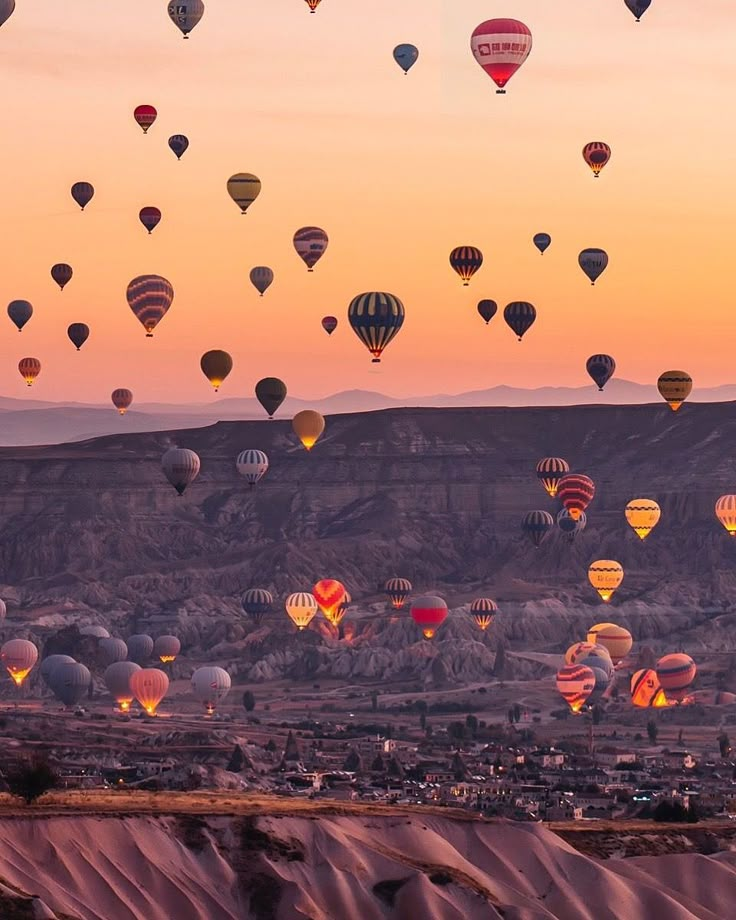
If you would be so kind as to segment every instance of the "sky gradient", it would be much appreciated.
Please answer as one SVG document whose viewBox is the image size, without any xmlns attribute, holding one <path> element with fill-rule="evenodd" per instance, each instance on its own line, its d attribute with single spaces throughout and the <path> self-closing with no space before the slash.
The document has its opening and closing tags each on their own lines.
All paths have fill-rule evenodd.
<svg viewBox="0 0 736 920">
<path fill-rule="evenodd" d="M 736 126 L 731 118 L 736 10 L 731 0 L 709 0 L 707 14 L 690 0 L 655 0 L 638 26 L 621 0 L 597 0 L 586 14 L 577 0 L 484 0 L 325 0 L 313 16 L 302 0 L 212 0 L 188 42 L 168 20 L 166 0 L 20 2 L 0 32 L 5 128 L 2 149 L 2 306 L 19 297 L 33 302 L 35 314 L 20 336 L 6 317 L 0 318 L 0 394 L 104 402 L 115 387 L 130 387 L 139 401 L 202 401 L 215 396 L 199 369 L 199 356 L 211 347 L 228 349 L 236 364 L 220 395 L 249 397 L 260 376 L 281 376 L 294 394 L 306 397 L 359 387 L 400 395 L 458 391 L 495 386 L 583 385 L 587 356 L 604 351 L 616 357 L 619 377 L 650 383 L 668 368 L 684 368 L 703 386 L 735 381 L 723 337 L 732 335 L 734 310 L 729 278 L 734 182 L 730 169 Z M 496 15 L 520 18 L 535 35 L 531 55 L 502 97 L 471 56 L 468 43 L 475 25 Z M 407 321 L 377 370 L 345 319 L 350 298 L 366 290 L 388 290 L 404 300 Z M 135 275 L 161 273 L 175 285 L 175 304 L 150 341 L 124 300 L 127 284 Z M 486 329 L 474 309 L 480 298 L 532 301 L 539 320 L 520 345 L 499 314 Z M 308 223 L 323 227 L 331 237 L 328 252 L 311 275 L 292 249 L 293 232 Z M 262 195 L 243 218 L 224 190 L 230 174 L 254 171 L 263 181 Z M 478 245 L 486 262 L 467 289 L 449 267 L 448 254 L 455 245 Z M 589 245 L 608 250 L 610 267 L 593 289 L 577 266 L 577 253 Z M 580 149 L 590 140 L 605 140 L 614 151 L 599 181 L 583 162 Z M 392 59 L 392 48 L 403 41 L 420 47 L 420 60 L 406 78 Z M 247 280 L 252 266 L 271 265 L 277 280 L 262 300 Z M 97 195 L 83 215 L 71 201 L 69 187 L 80 179 L 93 182 Z M 39 357 L 44 370 L 31 391 L 16 370 L 23 356 Z M 160 118 L 145 137 L 132 119 L 139 103 L 155 104 Z M 70 262 L 76 275 L 62 294 L 48 276 L 54 262 Z M 78 355 L 65 335 L 70 322 L 87 322 L 91 337 Z M 164 220 L 149 238 L 137 217 L 146 204 L 161 208 Z M 167 147 L 173 133 L 188 134 L 192 146 L 179 163 Z M 552 234 L 553 244 L 542 258 L 530 241 L 540 230 Z M 322 315 L 336 314 L 341 325 L 330 339 L 320 327 Z"/>
</svg>

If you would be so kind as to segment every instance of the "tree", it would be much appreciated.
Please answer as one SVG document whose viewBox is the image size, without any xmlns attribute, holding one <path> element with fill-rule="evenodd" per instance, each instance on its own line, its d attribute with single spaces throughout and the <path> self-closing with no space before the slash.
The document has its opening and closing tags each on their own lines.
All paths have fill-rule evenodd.
<svg viewBox="0 0 736 920">
<path fill-rule="evenodd" d="M 505 675 L 506 665 L 506 650 L 504 641 L 500 641 L 498 645 L 493 668 L 493 676 L 502 680 Z"/>
<path fill-rule="evenodd" d="M 265 750 L 272 753 L 276 751 L 277 747 L 276 743 L 272 737 L 265 746 Z"/>
<path fill-rule="evenodd" d="M 23 799 L 29 805 L 43 794 L 59 785 L 59 777 L 57 773 L 47 760 L 41 757 L 35 757 L 21 760 L 13 764 L 5 773 L 5 779 L 9 792 L 13 795 Z"/>
<path fill-rule="evenodd" d="M 683 744 L 683 730 L 681 727 L 679 730 L 678 737 L 677 741 L 679 745 Z"/>
<path fill-rule="evenodd" d="M 724 730 L 718 738 L 721 759 L 726 760 L 731 752 L 730 740 L 728 735 Z"/>
<path fill-rule="evenodd" d="M 376 712 L 378 708 L 378 693 L 374 690 L 371 694 L 371 707 L 373 712 Z"/>
<path fill-rule="evenodd" d="M 656 744 L 657 739 L 658 735 L 658 727 L 655 721 L 650 719 L 647 724 L 647 733 L 649 740 L 651 744 Z"/>
<path fill-rule="evenodd" d="M 360 772 L 362 769 L 362 763 L 361 758 L 358 752 L 355 748 L 352 748 L 348 754 L 344 763 L 343 769 L 349 772 Z"/>
<path fill-rule="evenodd" d="M 247 712 L 252 712 L 255 708 L 256 704 L 256 700 L 254 694 L 249 690 L 244 692 L 243 697 L 243 706 Z"/>
<path fill-rule="evenodd" d="M 427 725 L 427 717 L 426 712 L 421 712 L 419 722 L 420 720 L 420 726 L 422 730 L 425 730 Z"/>
<path fill-rule="evenodd" d="M 515 721 L 515 713 L 513 708 L 509 708 L 507 715 L 507 718 L 510 725 L 514 725 Z"/>
<path fill-rule="evenodd" d="M 471 735 L 474 739 L 478 730 L 478 718 L 471 714 L 466 715 L 466 726 Z"/>
<path fill-rule="evenodd" d="M 514 722 L 519 723 L 521 720 L 522 713 L 520 704 L 516 703 L 513 706 L 513 714 Z"/>
<path fill-rule="evenodd" d="M 457 721 L 452 721 L 447 727 L 448 734 L 451 739 L 457 742 L 463 741 L 466 736 L 466 726 L 464 723 Z"/>
<path fill-rule="evenodd" d="M 383 773 L 385 768 L 382 756 L 379 753 L 374 759 L 371 765 L 371 771 Z"/>
</svg>

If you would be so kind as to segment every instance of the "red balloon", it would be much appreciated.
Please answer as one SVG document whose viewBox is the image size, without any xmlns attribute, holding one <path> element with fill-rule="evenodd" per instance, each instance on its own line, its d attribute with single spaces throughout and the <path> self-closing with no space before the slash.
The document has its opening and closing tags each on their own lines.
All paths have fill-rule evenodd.
<svg viewBox="0 0 736 920">
<path fill-rule="evenodd" d="M 340 581 L 332 579 L 323 579 L 316 583 L 313 589 L 312 593 L 319 607 L 326 618 L 335 625 L 335 619 L 338 611 L 345 598 L 346 592 L 345 588 Z"/>
<path fill-rule="evenodd" d="M 142 129 L 145 135 L 156 120 L 157 116 L 157 110 L 152 105 L 138 105 L 134 111 L 134 118 L 137 123 Z"/>
<path fill-rule="evenodd" d="M 507 83 L 528 57 L 532 47 L 532 35 L 525 23 L 512 19 L 493 19 L 482 23 L 473 32 L 471 38 L 471 50 L 476 60 L 487 74 L 491 77 L 498 87 L 497 93 L 503 94 Z"/>
<path fill-rule="evenodd" d="M 442 598 L 435 596 L 422 596 L 413 601 L 411 608 L 411 615 L 414 621 L 421 627 L 424 637 L 428 639 L 433 638 L 437 629 L 444 622 L 448 615 L 447 603 Z"/>
<path fill-rule="evenodd" d="M 322 328 L 326 331 L 328 335 L 331 335 L 338 326 L 338 321 L 336 317 L 332 316 L 325 316 L 322 320 Z"/>
<path fill-rule="evenodd" d="M 595 483 L 588 476 L 575 473 L 568 473 L 559 480 L 556 494 L 574 521 L 578 521 L 594 497 L 595 493 Z"/>
<path fill-rule="evenodd" d="M 155 207 L 149 206 L 141 209 L 139 213 L 139 219 L 150 235 L 160 221 L 162 216 L 161 211 Z"/>
</svg>

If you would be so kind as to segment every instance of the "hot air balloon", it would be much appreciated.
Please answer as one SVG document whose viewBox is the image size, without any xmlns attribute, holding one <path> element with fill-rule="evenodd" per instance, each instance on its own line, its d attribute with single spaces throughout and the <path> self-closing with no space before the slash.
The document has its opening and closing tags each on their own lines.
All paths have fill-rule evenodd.
<svg viewBox="0 0 736 920">
<path fill-rule="evenodd" d="M 308 272 L 313 272 L 314 267 L 327 250 L 329 240 L 325 231 L 317 227 L 309 226 L 297 230 L 292 241 L 297 253 L 307 266 Z"/>
<path fill-rule="evenodd" d="M 275 413 L 284 401 L 287 395 L 287 388 L 284 382 L 277 378 L 270 377 L 261 379 L 256 385 L 255 390 L 255 394 L 258 401 L 267 413 L 269 418 L 272 418 Z"/>
<path fill-rule="evenodd" d="M 605 270 L 608 264 L 608 255 L 604 250 L 596 248 L 588 248 L 580 252 L 578 261 L 581 268 L 593 285 Z"/>
<path fill-rule="evenodd" d="M 80 635 L 85 636 L 92 637 L 98 640 L 110 638 L 110 633 L 104 626 L 97 624 L 88 624 L 81 627 L 79 630 Z"/>
<path fill-rule="evenodd" d="M 513 19 L 493 19 L 481 23 L 473 32 L 471 38 L 471 49 L 475 59 L 497 86 L 496 94 L 504 94 L 506 85 L 510 79 L 527 59 L 532 47 L 532 35 L 527 26 L 521 22 Z"/>
<path fill-rule="evenodd" d="M 199 456 L 192 450 L 174 447 L 166 451 L 162 458 L 162 468 L 165 476 L 180 496 L 184 494 L 185 490 L 199 475 L 201 465 Z"/>
<path fill-rule="evenodd" d="M 419 55 L 419 51 L 417 47 L 412 44 L 403 43 L 396 46 L 393 52 L 394 59 L 404 72 L 405 76 L 414 65 L 418 59 Z"/>
<path fill-rule="evenodd" d="M 67 707 L 76 706 L 88 693 L 91 680 L 90 670 L 82 663 L 74 661 L 72 662 L 62 662 L 55 667 L 49 677 L 48 684 L 55 696 Z"/>
<path fill-rule="evenodd" d="M 407 579 L 394 576 L 386 581 L 384 589 L 394 609 L 398 610 L 402 609 L 408 597 L 412 590 L 412 583 Z"/>
<path fill-rule="evenodd" d="M 189 139 L 183 135 L 172 135 L 168 141 L 168 145 L 177 158 L 179 161 L 189 146 Z"/>
<path fill-rule="evenodd" d="M 463 282 L 463 286 L 468 286 L 471 278 L 473 277 L 483 264 L 483 255 L 480 249 L 472 246 L 461 246 L 452 250 L 449 257 L 450 265 L 459 276 Z"/>
<path fill-rule="evenodd" d="M 576 656 L 575 663 L 598 668 L 604 671 L 609 678 L 613 675 L 614 669 L 614 665 L 609 653 L 605 647 L 593 643 L 593 647 L 584 654 Z"/>
<path fill-rule="evenodd" d="M 567 509 L 562 508 L 557 515 L 557 524 L 560 530 L 568 536 L 572 540 L 576 535 L 584 530 L 587 524 L 587 515 L 583 511 L 576 520 L 572 517 Z"/>
<path fill-rule="evenodd" d="M 226 697 L 231 688 L 231 676 L 223 668 L 214 666 L 204 666 L 194 671 L 191 678 L 191 685 L 194 696 L 204 707 L 209 716 L 214 712 L 218 703 Z"/>
<path fill-rule="evenodd" d="M 324 431 L 325 427 L 325 420 L 321 414 L 313 410 L 302 410 L 293 417 L 292 422 L 292 427 L 295 433 L 307 451 L 311 450 Z"/>
<path fill-rule="evenodd" d="M 260 624 L 264 616 L 271 611 L 273 603 L 273 595 L 268 591 L 261 588 L 253 588 L 245 591 L 241 600 L 241 604 L 246 615 L 258 625 Z"/>
<path fill-rule="evenodd" d="M 716 516 L 719 521 L 731 536 L 736 536 L 736 495 L 728 494 L 720 497 L 717 501 L 715 507 L 715 512 Z"/>
<path fill-rule="evenodd" d="M 150 235 L 152 232 L 160 222 L 162 217 L 161 211 L 157 207 L 147 206 L 141 209 L 139 213 L 139 219 Z"/>
<path fill-rule="evenodd" d="M 290 595 L 287 599 L 285 603 L 286 612 L 300 632 L 307 628 L 316 614 L 318 607 L 317 602 L 313 595 L 307 592 L 298 592 Z"/>
<path fill-rule="evenodd" d="M 113 404 L 121 416 L 126 414 L 133 401 L 133 393 L 129 389 L 123 388 L 118 388 L 112 392 L 111 399 Z"/>
<path fill-rule="evenodd" d="M 321 0 L 305 0 L 308 6 L 311 13 L 315 13 L 317 8 L 321 2 Z"/>
<path fill-rule="evenodd" d="M 215 392 L 219 392 L 219 388 L 230 373 L 233 366 L 233 359 L 227 352 L 220 350 L 211 350 L 202 355 L 200 362 L 201 370 L 214 388 Z"/>
<path fill-rule="evenodd" d="M 27 386 L 31 387 L 41 371 L 41 363 L 38 359 L 31 357 L 27 357 L 21 359 L 18 365 L 19 372 L 25 381 Z"/>
<path fill-rule="evenodd" d="M 626 520 L 641 540 L 646 539 L 659 522 L 661 515 L 661 509 L 657 502 L 651 499 L 639 498 L 630 501 L 625 508 L 625 514 Z"/>
<path fill-rule="evenodd" d="M 593 670 L 585 665 L 565 665 L 557 674 L 556 681 L 557 690 L 567 703 L 574 714 L 578 714 L 586 703 L 595 688 L 595 676 Z"/>
<path fill-rule="evenodd" d="M 336 317 L 332 316 L 326 316 L 322 318 L 321 324 L 324 330 L 330 335 L 334 332 L 338 325 L 338 321 Z"/>
<path fill-rule="evenodd" d="M 543 255 L 546 250 L 551 244 L 552 240 L 550 235 L 546 233 L 537 233 L 533 238 L 533 242 L 535 246 L 540 252 Z"/>
<path fill-rule="evenodd" d="M 534 323 L 537 315 L 535 307 L 531 303 L 525 302 L 512 302 L 505 307 L 504 314 L 504 318 L 507 324 L 518 337 L 520 343 L 524 335 Z"/>
<path fill-rule="evenodd" d="M 582 512 L 586 511 L 595 494 L 595 485 L 592 479 L 585 475 L 574 473 L 568 473 L 558 481 L 558 495 L 563 505 L 573 519 L 577 520 Z"/>
<path fill-rule="evenodd" d="M 123 639 L 110 637 L 107 637 L 99 640 L 98 648 L 105 665 L 109 665 L 118 662 L 122 662 L 126 661 L 128 654 L 127 644 Z"/>
<path fill-rule="evenodd" d="M 129 685 L 134 697 L 144 709 L 149 716 L 153 716 L 169 689 L 169 679 L 165 672 L 156 668 L 143 668 L 132 673 L 129 678 Z"/>
<path fill-rule="evenodd" d="M 640 22 L 641 16 L 647 11 L 651 4 L 652 0 L 624 0 L 627 7 L 636 18 L 636 22 Z"/>
<path fill-rule="evenodd" d="M 586 368 L 589 375 L 602 392 L 606 384 L 614 374 L 616 367 L 615 361 L 611 356 L 603 354 L 598 354 L 590 357 L 586 363 Z"/>
<path fill-rule="evenodd" d="M 253 285 L 262 297 L 274 281 L 274 273 L 271 268 L 264 266 L 257 266 L 252 269 L 250 273 L 250 280 Z"/>
<path fill-rule="evenodd" d="M 11 639 L 3 644 L 0 650 L 0 660 L 10 675 L 16 686 L 20 687 L 38 660 L 38 649 L 31 641 L 23 639 Z"/>
<path fill-rule="evenodd" d="M 593 172 L 595 178 L 598 178 L 601 171 L 609 162 L 611 155 L 611 148 L 605 142 L 589 142 L 583 149 L 583 158 Z"/>
<path fill-rule="evenodd" d="M 558 488 L 559 481 L 569 472 L 570 468 L 567 461 L 558 457 L 546 457 L 539 461 L 536 468 L 537 477 L 548 494 L 552 498 L 556 497 Z"/>
<path fill-rule="evenodd" d="M 71 186 L 71 195 L 73 199 L 79 206 L 83 212 L 94 196 L 95 192 L 94 188 L 90 182 L 78 182 Z"/>
<path fill-rule="evenodd" d="M 134 118 L 136 122 L 141 128 L 146 135 L 149 129 L 153 125 L 157 118 L 157 110 L 151 105 L 144 104 L 136 107 L 134 111 Z"/>
<path fill-rule="evenodd" d="M 136 634 L 129 637 L 127 641 L 128 651 L 128 659 L 133 662 L 142 665 L 149 661 L 152 656 L 154 647 L 154 641 L 152 637 L 146 634 Z"/>
<path fill-rule="evenodd" d="M 577 664 L 589 655 L 589 654 L 595 647 L 595 643 L 584 641 L 574 643 L 574 644 L 568 648 L 565 654 L 565 663 L 569 665 Z"/>
<path fill-rule="evenodd" d="M 103 677 L 106 687 L 122 712 L 128 712 L 134 696 L 133 692 L 130 687 L 130 681 L 132 674 L 140 670 L 140 665 L 130 661 L 119 661 L 108 666 L 105 671 Z"/>
<path fill-rule="evenodd" d="M 73 274 L 73 270 L 70 265 L 63 263 L 59 263 L 52 266 L 50 273 L 53 280 L 59 286 L 61 291 L 62 291 L 72 278 Z"/>
<path fill-rule="evenodd" d="M 551 514 L 545 511 L 535 510 L 527 513 L 522 520 L 522 530 L 531 541 L 538 548 L 554 526 L 554 520 Z"/>
<path fill-rule="evenodd" d="M 686 372 L 679 370 L 672 370 L 663 373 L 659 378 L 657 386 L 660 394 L 668 404 L 672 410 L 676 412 L 692 392 L 693 384 L 692 378 Z"/>
<path fill-rule="evenodd" d="M 629 630 L 616 624 L 608 623 L 599 623 L 590 628 L 587 635 L 587 640 L 607 650 L 614 665 L 622 661 L 630 652 L 633 646 L 633 639 Z"/>
<path fill-rule="evenodd" d="M 163 663 L 170 663 L 175 661 L 181 650 L 181 642 L 177 637 L 170 635 L 161 635 L 154 641 L 153 657 L 158 659 Z"/>
<path fill-rule="evenodd" d="M 630 685 L 632 704 L 638 708 L 648 708 L 653 707 L 660 708 L 668 705 L 664 692 L 660 684 L 655 669 L 640 669 L 633 674 Z"/>
<path fill-rule="evenodd" d="M 352 597 L 348 591 L 345 591 L 342 599 L 333 611 L 331 621 L 333 626 L 337 629 L 347 613 L 352 602 Z"/>
<path fill-rule="evenodd" d="M 246 479 L 252 489 L 259 482 L 269 469 L 269 461 L 267 456 L 263 451 L 254 449 L 248 449 L 240 453 L 237 458 L 236 464 L 237 472 Z"/>
<path fill-rule="evenodd" d="M 74 323 L 69 325 L 67 332 L 69 339 L 76 348 L 77 351 L 79 351 L 88 338 L 90 333 L 89 327 L 83 323 Z"/>
<path fill-rule="evenodd" d="M 338 625 L 334 622 L 334 615 L 344 598 L 345 594 L 345 588 L 340 581 L 332 579 L 323 579 L 315 584 L 312 593 L 320 609 L 327 620 L 334 625 Z"/>
<path fill-rule="evenodd" d="M 0 598 L 0 622 L 5 621 L 7 614 L 7 607 L 4 601 Z"/>
<path fill-rule="evenodd" d="M 624 577 L 624 570 L 620 563 L 614 560 L 597 560 L 591 564 L 588 570 L 588 575 L 590 583 L 596 590 L 603 601 L 608 603 L 623 581 Z"/>
<path fill-rule="evenodd" d="M 179 0 L 179 2 L 173 2 L 168 4 L 168 13 L 170 18 L 183 34 L 184 39 L 188 39 L 190 33 L 203 17 L 205 9 L 204 4 L 201 0 Z"/>
<path fill-rule="evenodd" d="M 401 329 L 405 318 L 404 304 L 395 295 L 385 292 L 367 292 L 354 297 L 348 308 L 348 320 L 354 332 L 363 343 L 373 357 L 372 363 L 380 363 L 382 353 Z"/>
<path fill-rule="evenodd" d="M 173 286 L 167 279 L 158 275 L 150 274 L 136 277 L 129 283 L 126 293 L 127 300 L 131 310 L 145 329 L 147 337 L 152 337 L 155 329 L 172 305 L 174 294 Z"/>
<path fill-rule="evenodd" d="M 421 629 L 425 639 L 432 639 L 438 629 L 448 616 L 448 608 L 446 603 L 441 597 L 428 595 L 417 598 L 412 602 L 410 612 L 413 620 Z"/>
<path fill-rule="evenodd" d="M 685 654 L 668 654 L 659 659 L 656 666 L 656 675 L 668 701 L 682 702 L 688 695 L 688 691 L 695 679 L 697 672 L 696 666 L 692 658 Z"/>
<path fill-rule="evenodd" d="M 248 173 L 238 173 L 230 177 L 227 183 L 227 190 L 230 196 L 240 209 L 243 216 L 250 206 L 258 197 L 261 191 L 261 182 L 255 175 Z"/>
<path fill-rule="evenodd" d="M 491 598 L 477 598 L 471 603 L 470 612 L 477 626 L 484 632 L 488 629 L 499 609 L 496 604 Z"/>
<path fill-rule="evenodd" d="M 48 686 L 51 674 L 57 665 L 64 662 L 75 662 L 74 658 L 68 655 L 62 654 L 53 654 L 44 658 L 40 663 L 39 673 L 44 683 Z"/>
<path fill-rule="evenodd" d="M 8 20 L 15 10 L 15 0 L 0 0 L 0 27 Z"/>
<path fill-rule="evenodd" d="M 483 299 L 478 303 L 477 308 L 478 312 L 487 325 L 497 312 L 497 304 L 495 301 L 488 299 Z"/>
<path fill-rule="evenodd" d="M 8 315 L 20 333 L 33 314 L 33 308 L 30 302 L 23 300 L 14 300 L 9 303 L 7 310 Z"/>
</svg>

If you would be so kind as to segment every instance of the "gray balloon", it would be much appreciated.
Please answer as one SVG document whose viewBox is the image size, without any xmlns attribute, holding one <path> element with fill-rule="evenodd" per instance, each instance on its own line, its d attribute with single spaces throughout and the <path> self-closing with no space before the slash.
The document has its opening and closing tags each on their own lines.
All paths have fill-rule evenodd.
<svg viewBox="0 0 736 920">
<path fill-rule="evenodd" d="M 136 663 L 142 665 L 148 662 L 152 655 L 154 647 L 154 641 L 152 637 L 146 634 L 137 634 L 132 636 L 127 640 L 128 652 L 128 660 Z"/>
<path fill-rule="evenodd" d="M 130 676 L 141 669 L 140 665 L 130 661 L 119 661 L 108 666 L 104 673 L 104 682 L 111 695 L 124 711 L 128 710 L 134 696 L 130 686 Z"/>
<path fill-rule="evenodd" d="M 78 662 L 62 662 L 52 669 L 49 679 L 49 685 L 55 696 L 66 706 L 74 706 L 87 695 L 91 679 L 90 670 L 84 665 Z"/>
<path fill-rule="evenodd" d="M 128 647 L 124 640 L 117 638 L 108 637 L 100 640 L 99 647 L 102 657 L 106 665 L 125 661 L 128 655 Z"/>
<path fill-rule="evenodd" d="M 66 663 L 72 663 L 76 660 L 71 656 L 64 654 L 52 654 L 42 660 L 40 667 L 40 674 L 42 679 L 47 686 L 50 686 L 50 677 L 52 672 L 59 664 Z"/>
</svg>

